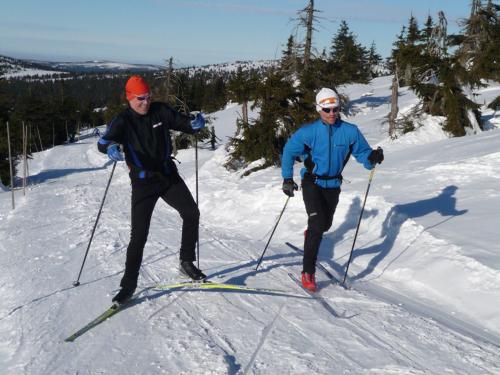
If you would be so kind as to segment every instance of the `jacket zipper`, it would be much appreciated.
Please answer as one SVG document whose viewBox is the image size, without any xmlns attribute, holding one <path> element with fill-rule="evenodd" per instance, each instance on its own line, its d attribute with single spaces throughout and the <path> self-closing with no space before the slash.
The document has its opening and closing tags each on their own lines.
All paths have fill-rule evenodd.
<svg viewBox="0 0 500 375">
<path fill-rule="evenodd" d="M 331 174 L 331 165 L 332 147 L 331 143 L 332 141 L 332 125 L 328 124 L 329 130 L 329 163 L 328 167 L 327 176 L 330 176 Z M 328 179 L 326 182 L 326 187 L 328 187 Z"/>
</svg>

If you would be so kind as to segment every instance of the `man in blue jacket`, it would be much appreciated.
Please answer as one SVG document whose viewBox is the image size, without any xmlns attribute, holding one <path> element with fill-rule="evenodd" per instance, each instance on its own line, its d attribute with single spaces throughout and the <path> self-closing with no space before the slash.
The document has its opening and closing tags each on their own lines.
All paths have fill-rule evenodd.
<svg viewBox="0 0 500 375">
<path fill-rule="evenodd" d="M 340 188 L 342 181 L 342 171 L 351 154 L 367 169 L 371 170 L 376 163 L 381 163 L 384 158 L 382 149 L 372 150 L 364 137 L 355 125 L 343 121 L 340 117 L 340 103 L 338 93 L 328 88 L 322 88 L 316 96 L 316 109 L 321 117 L 312 123 L 304 125 L 293 134 L 284 147 L 282 162 L 283 192 L 292 198 L 298 187 L 293 178 L 293 165 L 296 158 L 301 156 L 304 160 L 304 167 L 301 172 L 303 198 L 308 216 L 308 225 L 305 234 L 302 279 L 302 284 L 305 289 L 316 291 L 315 271 L 318 252 L 323 234 L 331 227 L 335 210 L 339 200 Z"/>
<path fill-rule="evenodd" d="M 203 280 L 206 276 L 193 263 L 195 259 L 195 246 L 198 239 L 199 210 L 189 190 L 179 175 L 176 166 L 171 157 L 172 147 L 170 131 L 175 130 L 193 134 L 201 130 L 205 125 L 205 121 L 200 112 L 194 119 L 179 112 L 162 102 L 151 102 L 150 88 L 141 76 L 131 76 L 124 87 L 129 107 L 114 118 L 108 126 L 106 132 L 98 141 L 98 149 L 115 162 L 125 160 L 130 172 L 132 191 L 131 237 L 127 250 L 125 272 L 120 284 L 122 290 L 112 299 L 115 304 L 122 304 L 132 296 L 136 288 L 145 245 L 152 215 L 156 202 L 161 199 L 178 211 L 183 221 L 180 254 L 180 272 L 194 280 Z"/>
</svg>

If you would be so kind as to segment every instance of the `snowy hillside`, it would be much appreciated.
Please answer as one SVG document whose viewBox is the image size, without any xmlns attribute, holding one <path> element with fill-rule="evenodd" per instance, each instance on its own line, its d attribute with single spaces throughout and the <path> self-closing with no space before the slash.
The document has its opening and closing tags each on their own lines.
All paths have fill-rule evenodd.
<svg viewBox="0 0 500 375">
<path fill-rule="evenodd" d="M 253 61 L 239 61 L 199 66 L 179 68 L 178 70 L 187 72 L 190 76 L 198 72 L 205 72 L 209 71 L 220 72 L 226 72 L 230 73 L 235 72 L 240 68 L 245 71 L 253 69 L 257 70 L 270 68 L 278 64 L 278 60 L 257 60 Z"/>
<path fill-rule="evenodd" d="M 73 288 L 112 166 L 105 155 L 97 153 L 94 137 L 39 153 L 30 164 L 31 180 L 26 197 L 16 191 L 16 210 L 10 210 L 10 192 L 0 192 L 0 292 L 0 367 L 2 374 L 422 374 L 500 374 L 500 251 L 499 238 L 500 128 L 477 135 L 449 140 L 439 128 L 439 119 L 431 118 L 417 132 L 392 141 L 387 139 L 387 125 L 383 121 L 389 111 L 390 77 L 381 77 L 366 85 L 349 85 L 342 90 L 349 95 L 354 115 L 347 120 L 359 125 L 373 147 L 382 145 L 387 159 L 375 172 L 349 274 L 350 290 L 338 287 L 318 269 L 319 299 L 313 299 L 293 282 L 288 274 L 300 275 L 302 257 L 284 242 L 302 247 L 306 216 L 300 193 L 291 199 L 258 271 L 254 269 L 285 201 L 279 169 L 269 168 L 246 176 L 225 170 L 226 150 L 221 146 L 215 151 L 199 149 L 200 266 L 213 281 L 282 291 L 195 290 L 152 290 L 152 286 L 180 281 L 177 269 L 180 220 L 174 210 L 159 201 L 154 213 L 139 280 L 141 293 L 136 302 L 69 344 L 63 340 L 108 308 L 122 275 L 130 227 L 130 185 L 125 164 L 118 163 L 79 286 Z M 345 181 L 332 228 L 325 236 L 319 254 L 321 264 L 338 278 L 343 276 L 367 184 L 368 172 L 351 159 L 344 172 Z M 224 142 L 233 134 L 240 106 L 232 105 L 212 115 L 216 133 Z M 180 170 L 193 194 L 195 186 L 195 154 L 193 149 L 179 152 Z M 410 91 L 401 92 L 400 109 L 416 105 L 417 99 Z M 494 97 L 500 93 L 500 86 L 490 86 L 477 94 Z"/>
<path fill-rule="evenodd" d="M 154 72 L 162 69 L 162 67 L 158 65 L 144 64 L 132 64 L 115 62 L 105 61 L 87 61 L 83 62 L 48 62 L 44 63 L 56 69 L 59 69 L 70 72 L 84 73 L 95 72 Z"/>
<path fill-rule="evenodd" d="M 17 59 L 5 56 L 0 56 L 0 77 L 8 79 L 11 78 L 26 78 L 40 76 L 68 74 L 68 72 L 83 73 L 116 72 L 154 72 L 162 69 L 162 67 L 157 65 L 139 64 L 132 64 L 104 61 L 67 62 L 57 62 Z"/>
<path fill-rule="evenodd" d="M 57 74 L 61 74 L 62 72 L 52 68 L 53 67 L 45 67 L 41 65 L 36 63 L 4 56 L 0 56 L 0 78 L 6 78 L 4 79 L 38 76 L 44 76 Z"/>
<path fill-rule="evenodd" d="M 40 76 L 56 74 L 64 74 L 69 72 L 80 73 L 96 73 L 109 72 L 116 73 L 127 72 L 138 73 L 162 71 L 166 67 L 160 65 L 148 64 L 134 64 L 106 61 L 63 62 L 57 62 L 15 59 L 7 56 L 0 56 L 0 78 L 18 78 Z M 239 61 L 201 66 L 187 67 L 181 67 L 176 70 L 192 75 L 198 72 L 209 71 L 220 72 L 234 72 L 240 67 L 245 70 L 254 69 L 265 69 L 278 63 L 273 60 L 257 60 L 255 61 Z"/>
</svg>

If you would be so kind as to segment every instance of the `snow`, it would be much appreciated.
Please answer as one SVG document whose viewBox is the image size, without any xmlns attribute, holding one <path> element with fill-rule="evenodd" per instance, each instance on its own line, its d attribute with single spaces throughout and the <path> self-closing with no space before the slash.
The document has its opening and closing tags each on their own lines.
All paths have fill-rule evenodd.
<svg viewBox="0 0 500 375">
<path fill-rule="evenodd" d="M 225 72 L 228 73 L 235 73 L 240 67 L 244 70 L 249 70 L 253 69 L 257 70 L 270 68 L 278 65 L 278 60 L 255 60 L 251 61 L 239 61 L 205 65 L 206 66 L 184 67 L 180 68 L 177 70 L 187 72 L 190 76 L 198 72 L 208 72 L 213 71 L 221 73 Z"/>
<path fill-rule="evenodd" d="M 236 103 L 229 102 L 226 106 L 224 110 L 219 111 L 209 114 L 210 124 L 214 126 L 216 136 L 225 143 L 229 141 L 230 138 L 235 136 L 236 128 L 236 123 L 238 119 L 242 120 L 242 106 Z M 253 101 L 248 104 L 248 111 L 249 123 L 258 118 L 259 114 L 258 108 L 252 109 Z"/>
<path fill-rule="evenodd" d="M 6 73 L 0 76 L 2 78 L 8 79 L 17 78 L 28 77 L 43 76 L 47 76 L 63 74 L 63 72 L 57 71 L 50 71 L 41 69 L 25 68 L 20 68 L 22 69 L 18 71 L 14 71 L 7 73 Z"/>
<path fill-rule="evenodd" d="M 138 64 L 132 64 L 116 62 L 106 61 L 88 61 L 84 62 L 45 62 L 56 68 L 68 71 L 81 70 L 110 71 L 108 70 L 117 71 L 130 71 L 134 70 L 149 71 L 157 71 L 162 69 L 162 67 L 158 65 Z"/>
<path fill-rule="evenodd" d="M 440 129 L 441 118 L 422 118 L 422 127 L 391 142 L 387 137 L 387 116 L 391 77 L 381 77 L 366 85 L 349 85 L 342 89 L 351 99 L 353 115 L 346 120 L 359 125 L 373 147 L 381 144 L 387 158 L 374 174 L 349 273 L 352 290 L 335 286 L 318 270 L 321 301 L 309 298 L 286 274 L 300 275 L 301 257 L 284 243 L 288 241 L 301 248 L 307 220 L 300 193 L 290 200 L 258 271 L 254 269 L 286 200 L 282 193 L 279 168 L 268 168 L 242 178 L 242 172 L 228 172 L 223 166 L 228 157 L 223 145 L 215 151 L 199 149 L 200 265 L 213 281 L 284 290 L 288 297 L 259 293 L 226 291 L 166 291 L 144 290 L 139 301 L 69 344 L 63 340 L 109 307 L 122 275 L 130 228 L 130 185 L 125 164 L 118 163 L 78 288 L 73 288 L 113 164 L 96 150 L 94 137 L 35 154 L 30 166 L 31 179 L 26 197 L 16 191 L 16 210 L 10 210 L 10 193 L 0 191 L 0 289 L 3 301 L 0 310 L 0 366 L 5 374 L 304 374 L 500 374 L 500 250 L 498 242 L 500 195 L 500 129 L 450 140 Z M 325 268 L 342 278 L 368 182 L 368 172 L 352 159 L 345 169 L 345 181 L 332 229 L 324 235 L 319 257 Z M 154 212 L 139 281 L 140 289 L 179 280 L 177 268 L 180 220 L 174 210 L 159 201 Z M 225 142 L 234 133 L 241 106 L 234 104 L 212 115 L 217 136 Z M 193 149 L 179 151 L 180 171 L 191 190 L 195 191 L 195 157 Z M 411 92 L 403 88 L 399 108 L 410 108 L 419 102 Z"/>
</svg>

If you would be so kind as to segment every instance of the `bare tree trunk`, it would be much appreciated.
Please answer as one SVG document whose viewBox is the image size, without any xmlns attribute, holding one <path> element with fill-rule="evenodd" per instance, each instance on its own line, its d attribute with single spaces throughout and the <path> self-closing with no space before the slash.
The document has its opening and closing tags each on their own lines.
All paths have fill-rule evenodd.
<svg viewBox="0 0 500 375">
<path fill-rule="evenodd" d="M 246 100 L 244 100 L 242 104 L 242 118 L 244 123 L 247 124 L 248 124 L 249 119 L 248 116 L 248 101 Z"/>
<path fill-rule="evenodd" d="M 169 60 L 167 74 L 166 73 L 165 92 L 165 101 L 168 102 L 169 100 L 170 95 L 171 79 L 173 72 L 173 60 L 172 56 Z"/>
<path fill-rule="evenodd" d="M 404 74 L 405 75 L 404 78 L 405 82 L 404 83 L 405 86 L 409 86 L 412 78 L 412 65 L 410 64 L 409 63 L 406 67 Z"/>
<path fill-rule="evenodd" d="M 12 200 L 12 209 L 15 209 L 14 187 L 13 168 L 11 150 L 10 135 L 9 122 L 7 122 L 7 128 L 8 148 L 9 159 L 10 173 L 11 186 Z"/>
<path fill-rule="evenodd" d="M 396 120 L 398 113 L 398 79 L 396 74 L 395 74 L 392 81 L 392 86 L 391 105 L 391 109 L 389 117 L 389 135 L 392 139 L 396 138 Z"/>
<path fill-rule="evenodd" d="M 306 37 L 304 49 L 304 69 L 306 70 L 309 68 L 311 55 L 312 43 L 313 26 L 314 12 L 314 0 L 310 0 L 309 5 L 306 9 L 307 14 L 306 23 Z"/>
</svg>

